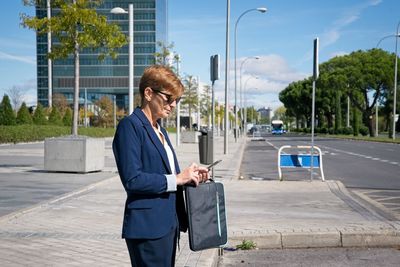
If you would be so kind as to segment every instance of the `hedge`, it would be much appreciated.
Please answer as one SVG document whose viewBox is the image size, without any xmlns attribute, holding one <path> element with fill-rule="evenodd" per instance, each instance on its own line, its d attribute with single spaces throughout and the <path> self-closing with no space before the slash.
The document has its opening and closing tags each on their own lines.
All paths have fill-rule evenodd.
<svg viewBox="0 0 400 267">
<path fill-rule="evenodd" d="M 65 136 L 70 135 L 71 131 L 70 127 L 61 126 L 41 125 L 20 125 L 8 126 L 0 125 L 0 143 L 14 143 L 25 142 L 42 141 L 46 138 L 52 137 Z M 116 131 L 112 128 L 99 128 L 92 127 L 88 128 L 78 128 L 78 134 L 93 137 L 112 137 Z"/>
</svg>

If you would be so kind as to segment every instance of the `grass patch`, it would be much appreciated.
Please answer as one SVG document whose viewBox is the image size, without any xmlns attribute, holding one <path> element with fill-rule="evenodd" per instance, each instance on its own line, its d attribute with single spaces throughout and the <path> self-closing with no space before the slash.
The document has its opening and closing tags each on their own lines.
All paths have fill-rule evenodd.
<svg viewBox="0 0 400 267">
<path fill-rule="evenodd" d="M 243 240 L 241 244 L 237 245 L 236 246 L 237 249 L 245 250 L 249 250 L 257 248 L 256 247 L 256 243 L 250 240 Z"/>
<path fill-rule="evenodd" d="M 14 126 L 0 126 L 0 143 L 16 143 L 25 142 L 42 141 L 46 138 L 64 136 L 70 135 L 71 131 L 71 127 L 60 126 L 44 125 L 16 125 Z M 78 134 L 93 137 L 112 137 L 116 131 L 112 128 L 97 128 L 91 127 L 89 128 L 78 128 Z"/>
</svg>

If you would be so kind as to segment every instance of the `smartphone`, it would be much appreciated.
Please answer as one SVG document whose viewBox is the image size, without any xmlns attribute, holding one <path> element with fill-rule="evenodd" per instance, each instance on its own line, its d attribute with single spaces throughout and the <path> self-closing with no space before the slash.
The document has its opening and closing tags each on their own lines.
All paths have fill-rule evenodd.
<svg viewBox="0 0 400 267">
<path fill-rule="evenodd" d="M 223 160 L 218 160 L 214 162 L 208 166 L 207 167 L 209 170 L 216 165 L 222 161 Z"/>
</svg>

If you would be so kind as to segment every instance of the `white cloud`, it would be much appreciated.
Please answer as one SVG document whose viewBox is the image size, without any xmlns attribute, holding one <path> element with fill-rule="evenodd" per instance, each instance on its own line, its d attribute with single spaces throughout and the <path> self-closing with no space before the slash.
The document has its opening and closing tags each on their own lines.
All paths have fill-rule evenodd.
<svg viewBox="0 0 400 267">
<path fill-rule="evenodd" d="M 35 91 L 35 93 L 31 92 L 28 92 L 30 93 L 24 95 L 23 98 L 23 100 L 29 108 L 29 106 L 33 106 L 37 105 L 37 96 Z"/>
<path fill-rule="evenodd" d="M 337 56 L 341 56 L 348 55 L 349 53 L 345 51 L 336 51 L 334 52 L 329 55 L 331 59 L 332 58 L 333 58 Z"/>
<path fill-rule="evenodd" d="M 22 101 L 24 101 L 27 105 L 28 106 L 36 105 L 37 101 L 37 90 L 36 79 L 28 79 L 30 80 L 26 80 L 19 84 L 15 84 L 9 88 L 0 90 L 0 96 L 1 98 L 3 94 L 8 94 L 7 90 L 13 87 L 17 87 L 21 93 L 22 97 Z"/>
<path fill-rule="evenodd" d="M 360 17 L 362 12 L 366 9 L 371 6 L 375 6 L 381 3 L 383 0 L 370 0 L 370 1 L 354 6 L 353 6 L 346 10 L 346 13 L 345 13 L 335 21 L 333 23 L 331 28 L 322 33 L 321 38 L 321 48 L 328 46 L 334 43 L 341 38 L 341 31 L 347 26 L 358 20 Z"/>
<path fill-rule="evenodd" d="M 335 43 L 341 38 L 342 32 L 344 28 L 358 20 L 361 16 L 361 13 L 366 9 L 372 6 L 376 6 L 382 2 L 382 0 L 371 0 L 364 3 L 349 7 L 337 20 L 335 20 L 329 28 L 319 35 L 320 37 L 320 50 Z M 302 62 L 307 61 L 312 59 L 313 55 L 312 51 L 308 51 L 304 56 Z"/>
<path fill-rule="evenodd" d="M 244 97 L 247 97 L 249 105 L 254 105 L 257 107 L 263 107 L 265 106 L 275 108 L 282 105 L 277 98 L 280 91 L 287 87 L 289 83 L 305 78 L 307 75 L 296 70 L 290 67 L 285 59 L 279 55 L 272 54 L 259 56 L 259 59 L 248 60 L 245 58 L 238 59 L 237 66 L 238 70 L 237 71 L 237 99 L 240 105 L 240 66 L 242 66 L 242 89 Z M 219 102 L 225 102 L 225 94 L 224 73 L 221 73 L 221 79 L 215 83 L 216 97 Z M 229 102 L 232 106 L 234 102 L 234 64 L 231 64 L 229 91 Z M 247 61 L 242 65 L 243 60 Z"/>
<path fill-rule="evenodd" d="M 4 59 L 5 60 L 9 60 L 22 62 L 34 65 L 36 65 L 36 61 L 35 57 L 31 56 L 19 56 L 13 55 L 0 51 L 0 60 Z"/>
<path fill-rule="evenodd" d="M 289 66 L 287 62 L 282 56 L 274 54 L 269 55 L 261 56 L 259 60 L 254 60 L 252 64 L 248 64 L 245 69 L 244 73 L 251 73 L 255 75 L 258 75 L 262 77 L 266 76 L 268 80 L 280 82 L 287 83 L 304 78 L 305 74 L 301 73 Z"/>
<path fill-rule="evenodd" d="M 338 29 L 331 29 L 330 31 L 324 32 L 320 38 L 320 47 L 322 48 L 330 45 L 335 43 L 338 39 L 339 40 L 341 34 Z M 312 53 L 310 53 L 310 56 L 312 56 Z"/>
</svg>

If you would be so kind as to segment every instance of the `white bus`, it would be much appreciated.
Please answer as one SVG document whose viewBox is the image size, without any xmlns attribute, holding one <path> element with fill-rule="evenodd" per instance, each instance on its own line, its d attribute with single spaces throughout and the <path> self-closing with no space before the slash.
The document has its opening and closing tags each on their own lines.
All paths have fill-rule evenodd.
<svg viewBox="0 0 400 267">
<path fill-rule="evenodd" d="M 285 130 L 283 128 L 283 121 L 281 120 L 272 120 L 271 125 L 272 129 L 271 133 L 273 134 L 277 134 L 279 135 L 285 133 Z"/>
</svg>

